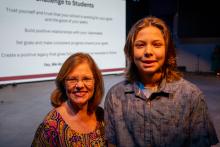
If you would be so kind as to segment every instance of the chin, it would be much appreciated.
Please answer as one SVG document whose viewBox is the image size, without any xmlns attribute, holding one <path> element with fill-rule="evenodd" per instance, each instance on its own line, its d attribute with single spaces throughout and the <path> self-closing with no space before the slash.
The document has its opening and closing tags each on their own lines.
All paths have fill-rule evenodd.
<svg viewBox="0 0 220 147">
<path fill-rule="evenodd" d="M 157 70 L 153 69 L 145 69 L 141 71 L 144 72 L 146 74 L 153 74 L 157 72 Z"/>
<path fill-rule="evenodd" d="M 76 104 L 78 105 L 79 104 L 84 104 L 88 102 L 88 99 L 86 98 L 79 97 L 81 98 L 77 97 L 78 98 L 75 97 L 70 99 L 72 100 L 71 101 Z"/>
<path fill-rule="evenodd" d="M 159 71 L 160 68 L 156 67 L 143 67 L 141 71 L 142 72 L 146 73 L 147 74 L 153 74 Z"/>
<path fill-rule="evenodd" d="M 81 108 L 89 103 L 88 102 L 88 101 L 84 102 L 74 102 L 76 106 L 77 105 L 80 109 Z"/>
</svg>

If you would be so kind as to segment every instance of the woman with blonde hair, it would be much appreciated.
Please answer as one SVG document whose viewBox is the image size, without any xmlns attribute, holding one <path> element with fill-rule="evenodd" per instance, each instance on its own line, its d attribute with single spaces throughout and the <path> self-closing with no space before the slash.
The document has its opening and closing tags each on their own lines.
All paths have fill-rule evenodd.
<svg viewBox="0 0 220 147">
<path fill-rule="evenodd" d="M 103 79 L 100 71 L 97 66 L 95 62 L 89 54 L 83 53 L 75 53 L 68 58 L 64 63 L 61 68 L 57 76 L 56 81 L 56 88 L 53 92 L 51 98 L 51 102 L 54 107 L 46 116 L 36 131 L 32 146 L 73 146 L 80 147 L 84 146 L 103 147 L 105 146 L 104 133 L 104 112 L 102 108 L 98 106 L 102 99 L 104 92 Z"/>
</svg>

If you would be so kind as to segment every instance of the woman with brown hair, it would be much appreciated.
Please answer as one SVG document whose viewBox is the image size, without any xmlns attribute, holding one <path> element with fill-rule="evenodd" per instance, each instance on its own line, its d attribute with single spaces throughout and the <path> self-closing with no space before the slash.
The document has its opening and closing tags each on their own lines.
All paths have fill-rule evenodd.
<svg viewBox="0 0 220 147">
<path fill-rule="evenodd" d="M 105 135 L 109 146 L 126 147 L 207 147 L 212 145 L 218 143 L 216 132 L 208 114 L 207 106 L 202 92 L 193 84 L 182 78 L 182 75 L 177 71 L 175 47 L 170 36 L 170 32 L 164 21 L 158 18 L 150 16 L 140 20 L 130 29 L 124 49 L 127 61 L 127 67 L 125 80 L 113 86 L 108 92 L 105 101 L 105 122 L 106 124 Z"/>
<path fill-rule="evenodd" d="M 33 146 L 92 146 L 96 147 L 105 146 L 104 135 L 104 113 L 102 108 L 98 106 L 101 102 L 104 91 L 103 80 L 101 73 L 96 64 L 90 55 L 85 53 L 75 53 L 68 58 L 64 63 L 61 68 L 57 76 L 56 81 L 56 88 L 53 92 L 51 98 L 51 102 L 54 107 L 46 116 L 44 120 L 37 129 L 32 145 Z"/>
</svg>

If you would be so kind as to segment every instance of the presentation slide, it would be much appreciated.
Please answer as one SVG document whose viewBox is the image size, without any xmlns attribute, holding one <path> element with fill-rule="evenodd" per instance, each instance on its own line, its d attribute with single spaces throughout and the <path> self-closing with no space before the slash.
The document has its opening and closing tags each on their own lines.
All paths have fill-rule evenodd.
<svg viewBox="0 0 220 147">
<path fill-rule="evenodd" d="M 20 83 L 27 82 L 49 80 L 55 79 L 58 72 L 64 61 L 72 54 L 78 52 L 85 52 L 90 54 L 95 60 L 104 75 L 108 74 L 123 73 L 125 66 L 125 59 L 123 49 L 126 37 L 126 0 L 41 0 L 0 0 L 0 32 L 1 36 L 0 43 L 0 84 Z"/>
</svg>

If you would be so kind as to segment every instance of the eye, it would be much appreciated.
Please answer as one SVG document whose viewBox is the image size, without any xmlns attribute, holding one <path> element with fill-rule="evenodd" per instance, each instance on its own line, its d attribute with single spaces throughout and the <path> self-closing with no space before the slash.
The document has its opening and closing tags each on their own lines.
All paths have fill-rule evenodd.
<svg viewBox="0 0 220 147">
<path fill-rule="evenodd" d="M 89 86 L 90 85 L 92 85 L 94 79 L 91 77 L 84 77 L 82 80 L 84 83 L 85 84 Z"/>
<path fill-rule="evenodd" d="M 71 78 L 68 78 L 65 80 L 69 83 L 77 83 L 78 79 L 73 77 L 69 77 Z"/>
<path fill-rule="evenodd" d="M 153 45 L 155 48 L 159 48 L 163 46 L 163 44 L 159 42 L 154 42 Z"/>
<path fill-rule="evenodd" d="M 93 79 L 90 77 L 85 77 L 84 76 L 83 81 L 91 81 Z"/>
<path fill-rule="evenodd" d="M 145 47 L 145 43 L 141 42 L 137 42 L 134 44 L 134 48 L 135 47 L 139 49 Z"/>
</svg>

